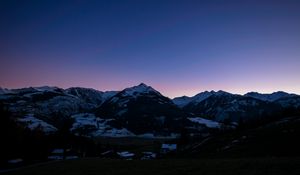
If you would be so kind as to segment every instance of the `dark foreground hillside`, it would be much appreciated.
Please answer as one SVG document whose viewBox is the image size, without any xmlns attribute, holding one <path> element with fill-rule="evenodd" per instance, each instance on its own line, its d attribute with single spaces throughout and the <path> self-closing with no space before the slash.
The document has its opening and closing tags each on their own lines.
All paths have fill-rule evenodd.
<svg viewBox="0 0 300 175">
<path fill-rule="evenodd" d="M 123 160 L 119 160 L 99 159 L 95 158 L 93 159 L 82 159 L 65 161 L 53 162 L 47 164 L 23 168 L 4 174 L 15 175 L 71 175 L 122 175 L 126 174 L 131 175 L 195 175 L 227 175 L 231 174 L 256 175 L 300 175 L 300 158 L 260 158 L 238 159 L 182 159 L 150 160 L 146 161 L 136 160 L 129 161 Z"/>
</svg>

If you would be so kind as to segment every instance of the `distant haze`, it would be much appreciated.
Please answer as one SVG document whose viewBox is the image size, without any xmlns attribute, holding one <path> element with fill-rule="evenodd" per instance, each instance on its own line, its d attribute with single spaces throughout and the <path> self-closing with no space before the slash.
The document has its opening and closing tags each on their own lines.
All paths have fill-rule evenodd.
<svg viewBox="0 0 300 175">
<path fill-rule="evenodd" d="M 155 0 L 151 1 L 143 0 L 125 0 L 101 1 L 97 0 L 75 1 L 64 0 L 60 1 L 47 0 L 39 1 L 8 0 L 0 2 L 0 86 L 8 88 L 49 85 L 65 88 L 74 86 L 89 87 L 103 91 L 108 90 L 120 90 L 143 82 L 154 87 L 165 95 L 171 97 L 185 95 L 192 96 L 199 92 L 207 90 L 222 90 L 242 94 L 251 91 L 266 93 L 280 90 L 300 94 L 300 1 L 295 0 L 223 1 Z"/>
</svg>

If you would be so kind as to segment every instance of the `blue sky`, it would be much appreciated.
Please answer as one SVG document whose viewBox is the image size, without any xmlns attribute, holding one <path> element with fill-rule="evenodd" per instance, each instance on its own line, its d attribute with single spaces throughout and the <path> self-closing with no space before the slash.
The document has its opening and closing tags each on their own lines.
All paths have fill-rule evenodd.
<svg viewBox="0 0 300 175">
<path fill-rule="evenodd" d="M 52 0 L 36 1 L 0 1 L 0 57 L 1 61 L 0 80 L 0 86 L 10 88 L 47 85 L 65 87 L 78 86 L 95 88 L 101 90 L 118 90 L 143 82 L 159 90 L 165 95 L 171 97 L 183 95 L 192 95 L 205 90 L 223 90 L 235 93 L 244 93 L 248 91 L 270 92 L 280 90 L 296 93 L 300 93 L 300 42 L 300 2 L 287 0 L 277 1 L 230 1 L 219 0 L 207 1 L 168 1 L 144 0 L 80 1 L 58 1 Z"/>
</svg>

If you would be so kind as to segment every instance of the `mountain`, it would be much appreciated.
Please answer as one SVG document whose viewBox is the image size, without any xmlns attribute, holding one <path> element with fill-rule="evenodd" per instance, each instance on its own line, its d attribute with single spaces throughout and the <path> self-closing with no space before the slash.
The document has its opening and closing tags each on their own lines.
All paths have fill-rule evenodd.
<svg viewBox="0 0 300 175">
<path fill-rule="evenodd" d="M 148 86 L 142 83 L 140 85 L 125 89 L 114 96 L 102 104 L 97 110 L 96 114 L 100 117 L 104 117 L 115 118 L 120 126 L 124 127 L 137 134 L 144 134 L 148 132 L 155 133 L 161 135 L 165 133 L 178 132 L 182 126 L 182 120 L 186 119 L 186 116 L 183 111 L 178 108 L 170 99 L 162 95 L 157 91 L 150 86 Z"/>
<path fill-rule="evenodd" d="M 269 94 L 262 94 L 254 92 L 247 93 L 243 96 L 241 95 L 231 94 L 227 92 L 221 91 L 206 91 L 198 94 L 192 97 L 186 97 L 186 96 L 174 98 L 173 101 L 177 106 L 181 108 L 186 112 L 194 115 L 197 117 L 202 117 L 212 119 L 218 121 L 225 121 L 238 122 L 241 120 L 251 120 L 259 118 L 263 116 L 270 115 L 277 113 L 287 107 L 292 108 L 300 108 L 300 96 L 280 91 Z"/>
<path fill-rule="evenodd" d="M 0 100 L 7 105 L 12 111 L 26 114 L 31 113 L 41 115 L 55 115 L 58 113 L 63 116 L 69 116 L 76 113 L 81 112 L 86 112 L 91 110 L 101 105 L 103 102 L 117 93 L 116 91 L 101 92 L 93 89 L 85 88 L 74 87 L 66 89 L 55 87 L 44 86 L 42 87 L 33 87 L 17 89 L 6 90 L 0 90 L 3 92 L 0 96 Z"/>
<path fill-rule="evenodd" d="M 79 112 L 82 110 L 90 110 L 97 104 L 88 103 L 78 97 L 66 93 L 64 89 L 59 88 L 55 87 L 31 87 L 27 88 L 9 90 L 12 92 L 6 94 L 2 94 L 0 97 L 2 103 L 6 104 L 9 109 L 18 115 L 32 114 L 50 117 L 54 115 L 68 116 L 75 113 Z"/>
<path fill-rule="evenodd" d="M 293 114 L 300 110 L 300 96 L 283 92 L 277 92 L 270 94 L 248 93 L 243 96 L 229 93 L 224 91 L 208 91 L 202 92 L 192 97 L 179 97 L 172 100 L 164 96 L 158 91 L 148 85 L 141 83 L 139 85 L 127 88 L 121 91 L 111 91 L 103 92 L 89 88 L 73 87 L 66 89 L 46 86 L 40 87 L 32 87 L 17 89 L 10 89 L 0 88 L 0 107 L 7 109 L 13 114 L 14 120 L 27 127 L 32 130 L 39 129 L 47 133 L 52 133 L 60 130 L 64 123 L 72 122 L 71 130 L 74 134 L 94 137 L 99 136 L 119 137 L 130 136 L 172 137 L 181 133 L 183 129 L 188 129 L 190 133 L 208 133 L 210 129 L 217 129 L 224 128 L 224 123 L 232 125 L 232 122 L 249 121 L 261 119 L 274 114 Z"/>
<path fill-rule="evenodd" d="M 280 109 L 280 106 L 274 103 L 267 102 L 256 99 L 251 97 L 247 97 L 224 92 L 222 93 L 216 93 L 201 101 L 196 103 L 191 102 L 184 107 L 183 109 L 187 112 L 191 113 L 196 116 L 201 117 L 212 119 L 216 121 L 223 121 L 238 122 L 241 120 L 247 121 L 248 120 L 252 120 L 260 117 L 264 115 L 268 115 Z"/>
<path fill-rule="evenodd" d="M 178 107 L 182 108 L 189 104 L 190 103 L 194 103 L 192 104 L 199 103 L 204 100 L 213 95 L 220 95 L 227 94 L 227 92 L 223 91 L 219 90 L 221 91 L 214 92 L 216 91 L 210 91 L 210 92 L 208 91 L 202 92 L 192 97 L 183 96 L 181 97 L 177 97 L 173 99 L 174 105 L 175 103 Z"/>
<path fill-rule="evenodd" d="M 73 95 L 83 100 L 87 103 L 95 104 L 97 106 L 101 105 L 101 104 L 109 98 L 113 96 L 118 92 L 116 91 L 111 91 L 103 92 L 89 88 L 76 87 L 72 87 L 67 89 L 66 88 L 65 92 L 70 95 Z"/>
<path fill-rule="evenodd" d="M 282 107 L 287 108 L 293 108 L 300 109 L 300 96 L 296 95 L 295 95 L 291 97 L 284 97 L 279 99 L 275 101 L 274 102 L 281 105 Z"/>
<path fill-rule="evenodd" d="M 279 92 L 275 92 L 270 94 L 265 94 L 254 92 L 250 92 L 245 94 L 244 96 L 249 97 L 255 98 L 260 100 L 265 101 L 273 102 L 281 98 L 285 98 L 294 97 L 298 96 L 294 94 L 290 94 L 282 91 L 277 91 Z"/>
<path fill-rule="evenodd" d="M 8 89 L 4 88 L 2 88 L 0 87 L 0 95 L 3 94 L 7 94 L 12 92 Z"/>
</svg>

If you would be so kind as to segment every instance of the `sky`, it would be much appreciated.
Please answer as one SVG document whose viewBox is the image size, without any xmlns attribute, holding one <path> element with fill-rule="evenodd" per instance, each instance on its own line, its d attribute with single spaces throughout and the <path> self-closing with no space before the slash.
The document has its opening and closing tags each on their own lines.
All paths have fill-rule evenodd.
<svg viewBox="0 0 300 175">
<path fill-rule="evenodd" d="M 158 90 L 164 95 L 171 97 L 186 95 L 191 96 L 206 90 L 221 90 L 241 94 L 251 91 L 266 93 L 280 90 L 300 94 L 300 1 L 296 0 L 201 0 L 197 1 L 185 0 L 179 1 L 171 0 L 34 0 L 0 0 L 0 87 L 9 88 L 16 88 L 47 85 L 65 88 L 77 86 L 97 89 L 102 91 L 111 90 L 119 90 L 136 85 L 142 82 Z"/>
</svg>

